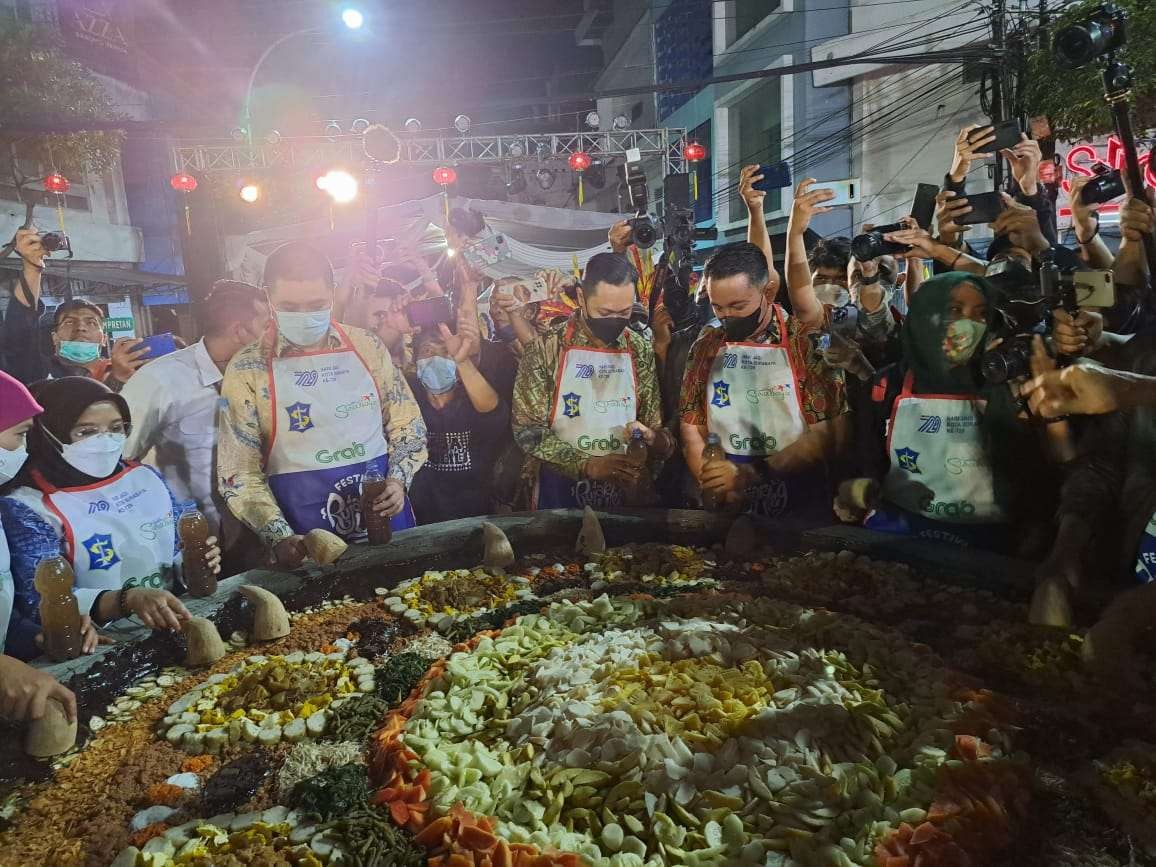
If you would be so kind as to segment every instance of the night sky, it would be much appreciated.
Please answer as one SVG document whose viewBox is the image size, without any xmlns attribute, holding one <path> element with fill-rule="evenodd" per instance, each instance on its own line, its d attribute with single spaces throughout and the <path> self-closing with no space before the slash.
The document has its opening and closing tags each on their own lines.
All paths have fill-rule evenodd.
<svg viewBox="0 0 1156 867">
<path fill-rule="evenodd" d="M 152 91 L 175 97 L 178 121 L 203 128 L 202 136 L 224 135 L 239 121 L 246 79 L 261 52 L 280 35 L 315 26 L 322 32 L 293 38 L 270 56 L 256 80 L 254 110 L 258 127 L 274 127 L 289 135 L 318 134 L 325 119 L 334 118 L 344 125 L 358 116 L 399 128 L 407 116 L 420 117 L 426 130 L 450 128 L 456 114 L 465 113 L 474 120 L 479 132 L 574 128 L 574 113 L 590 107 L 585 100 L 563 105 L 569 116 L 548 118 L 548 109 L 532 101 L 550 92 L 588 94 L 601 61 L 601 49 L 576 47 L 574 29 L 581 17 L 581 0 L 379 0 L 342 4 L 319 0 L 156 0 L 135 24 L 142 79 Z M 347 5 L 357 6 L 367 16 L 363 32 L 355 36 L 339 24 L 340 10 Z M 505 128 L 480 125 L 499 120 L 511 121 Z"/>
</svg>

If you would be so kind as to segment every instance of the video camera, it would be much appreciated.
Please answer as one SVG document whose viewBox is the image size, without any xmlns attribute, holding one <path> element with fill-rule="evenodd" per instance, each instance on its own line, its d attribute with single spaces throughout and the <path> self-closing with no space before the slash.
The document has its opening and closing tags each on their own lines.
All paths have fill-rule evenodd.
<svg viewBox="0 0 1156 867">
<path fill-rule="evenodd" d="M 996 306 L 1001 324 L 991 332 L 991 337 L 1003 338 L 1000 345 L 984 353 L 981 359 L 981 370 L 986 381 L 998 385 L 1030 374 L 1033 338 L 1037 335 L 1044 336 L 1051 330 L 1053 311 L 1060 307 L 1075 317 L 1081 303 L 1092 307 L 1110 306 L 1114 298 L 1093 298 L 1097 283 L 1111 287 L 1110 272 L 1082 271 L 1070 265 L 1061 268 L 1055 257 L 1055 251 L 1051 249 L 1041 254 L 1040 269 L 1034 274 L 1020 263 L 1009 261 L 994 263 L 989 266 L 986 275 L 990 282 L 1006 294 L 1006 301 Z M 1110 275 L 1107 280 L 1096 280 L 1106 274 Z"/>
<path fill-rule="evenodd" d="M 885 240 L 885 234 L 906 230 L 911 227 L 904 223 L 894 223 L 873 228 L 871 231 L 862 233 L 853 238 L 851 244 L 851 251 L 857 261 L 863 262 L 875 259 L 885 255 L 892 255 L 905 252 L 909 249 L 909 245 Z"/>
<path fill-rule="evenodd" d="M 1081 202 L 1087 205 L 1106 203 L 1124 195 L 1126 191 L 1122 175 L 1119 170 L 1114 170 L 1104 163 L 1097 163 L 1092 169 L 1095 175 L 1083 188 L 1080 195 Z"/>
</svg>

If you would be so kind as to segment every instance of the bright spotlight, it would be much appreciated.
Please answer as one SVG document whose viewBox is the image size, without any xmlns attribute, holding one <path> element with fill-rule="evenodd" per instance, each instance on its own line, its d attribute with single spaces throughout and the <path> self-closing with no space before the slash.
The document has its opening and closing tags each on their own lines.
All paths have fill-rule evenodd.
<svg viewBox="0 0 1156 867">
<path fill-rule="evenodd" d="M 600 118 L 597 111 L 590 111 L 585 118 L 585 122 L 587 126 L 593 129 L 597 129 L 600 124 Z"/>
<path fill-rule="evenodd" d="M 371 125 L 369 120 L 364 118 L 357 118 L 351 122 L 350 131 L 354 134 L 363 134 Z"/>
<path fill-rule="evenodd" d="M 236 127 L 230 130 L 230 136 L 232 140 L 239 143 L 246 141 L 248 134 L 245 128 Z"/>
<path fill-rule="evenodd" d="M 249 204 L 257 203 L 261 196 L 261 189 L 256 183 L 244 183 L 239 190 L 239 197 L 245 202 Z"/>
<path fill-rule="evenodd" d="M 463 114 L 459 114 L 454 120 L 454 127 L 460 134 L 464 135 L 469 132 L 472 124 L 471 118 Z"/>
<path fill-rule="evenodd" d="M 335 203 L 344 204 L 351 202 L 358 196 L 358 181 L 349 173 L 342 170 L 331 170 L 317 179 L 318 188 L 328 193 Z"/>
<path fill-rule="evenodd" d="M 456 256 L 457 252 L 453 247 L 447 247 L 446 252 L 446 256 L 449 258 L 453 258 Z"/>
<path fill-rule="evenodd" d="M 420 120 L 414 117 L 409 117 L 404 123 L 404 127 L 407 132 L 415 133 L 422 131 L 422 124 Z"/>
<path fill-rule="evenodd" d="M 617 131 L 626 130 L 631 126 L 630 118 L 624 114 L 620 114 L 615 116 L 612 122 L 612 128 Z"/>
<path fill-rule="evenodd" d="M 362 12 L 354 8 L 345 8 L 341 14 L 342 21 L 347 28 L 354 30 L 361 28 L 364 23 L 364 16 Z"/>
</svg>

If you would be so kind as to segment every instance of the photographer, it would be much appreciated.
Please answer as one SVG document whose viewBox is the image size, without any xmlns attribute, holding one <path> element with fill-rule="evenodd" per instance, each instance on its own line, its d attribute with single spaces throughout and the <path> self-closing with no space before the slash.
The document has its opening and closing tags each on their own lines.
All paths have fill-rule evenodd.
<svg viewBox="0 0 1156 867">
<path fill-rule="evenodd" d="M 109 359 L 101 356 L 107 341 L 104 312 L 97 305 L 79 299 L 66 301 L 55 309 L 51 338 L 53 351 L 49 356 L 42 352 L 40 322 L 45 310 L 41 292 L 47 252 L 35 227 L 17 229 L 14 252 L 22 259 L 22 269 L 4 320 L 0 348 L 3 353 L 3 368 L 25 384 L 43 379 L 82 376 L 101 381 L 117 392 L 145 362 L 146 348 L 136 349 L 140 342 L 130 337 L 113 342 Z"/>
<path fill-rule="evenodd" d="M 1011 148 L 1002 149 L 995 158 L 1006 158 L 1015 187 L 1015 200 L 1031 209 L 1035 215 L 1041 232 L 1049 244 L 1057 241 L 1055 208 L 1050 199 L 1045 195 L 1039 182 L 1039 169 L 1042 158 L 1039 143 L 1020 132 L 1020 143 Z M 978 152 L 996 140 L 994 126 L 971 124 L 962 128 L 956 139 L 952 164 L 944 180 L 943 190 L 955 193 L 957 204 L 966 201 L 966 181 L 974 161 L 991 155 Z"/>
</svg>

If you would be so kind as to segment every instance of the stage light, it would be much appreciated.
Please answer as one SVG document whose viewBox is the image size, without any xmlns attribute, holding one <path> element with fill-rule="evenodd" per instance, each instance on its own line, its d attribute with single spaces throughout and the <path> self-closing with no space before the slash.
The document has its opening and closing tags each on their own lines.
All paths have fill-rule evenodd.
<svg viewBox="0 0 1156 867">
<path fill-rule="evenodd" d="M 415 133 L 422 131 L 422 123 L 418 118 L 410 117 L 404 123 L 404 127 L 407 132 Z"/>
<path fill-rule="evenodd" d="M 585 118 L 585 122 L 587 126 L 593 129 L 597 129 L 600 124 L 600 119 L 599 114 L 595 111 L 590 111 Z"/>
<path fill-rule="evenodd" d="M 508 155 L 514 157 L 523 157 L 525 152 L 521 141 L 513 141 L 508 147 Z"/>
<path fill-rule="evenodd" d="M 265 142 L 270 145 L 277 145 L 281 140 L 281 133 L 275 129 L 268 132 L 265 137 Z"/>
<path fill-rule="evenodd" d="M 612 129 L 619 131 L 628 129 L 631 124 L 630 120 L 625 114 L 621 114 L 614 117 L 612 124 Z"/>
<path fill-rule="evenodd" d="M 331 170 L 317 179 L 317 187 L 329 194 L 335 203 L 344 204 L 351 202 L 358 196 L 358 182 L 351 174 L 343 170 Z"/>
<path fill-rule="evenodd" d="M 454 126 L 457 131 L 463 135 L 467 134 L 471 127 L 471 120 L 468 116 L 461 114 L 454 119 Z"/>
<path fill-rule="evenodd" d="M 371 125 L 369 120 L 364 118 L 358 118 L 352 121 L 350 128 L 351 133 L 356 134 L 363 134 Z"/>
<path fill-rule="evenodd" d="M 348 7 L 341 12 L 341 20 L 348 29 L 355 30 L 361 28 L 364 23 L 364 14 L 356 8 Z"/>
<path fill-rule="evenodd" d="M 330 138 L 331 141 L 342 134 L 342 130 L 340 124 L 335 120 L 329 120 L 324 129 L 325 135 Z"/>
<path fill-rule="evenodd" d="M 456 256 L 457 252 L 453 247 L 447 247 L 446 252 L 446 256 L 449 258 L 453 258 Z"/>
<path fill-rule="evenodd" d="M 554 185 L 556 178 L 555 173 L 549 169 L 541 168 L 536 173 L 536 178 L 540 188 L 544 191 L 550 190 Z"/>
<path fill-rule="evenodd" d="M 511 169 L 510 177 L 506 185 L 508 195 L 516 195 L 524 192 L 527 187 L 527 182 L 523 166 L 517 165 Z"/>
<path fill-rule="evenodd" d="M 249 204 L 256 203 L 261 197 L 261 189 L 257 184 L 249 182 L 242 185 L 239 190 L 238 194 L 242 201 Z"/>
<path fill-rule="evenodd" d="M 247 140 L 247 133 L 245 129 L 241 127 L 236 127 L 230 130 L 230 138 L 236 142 L 243 142 Z"/>
</svg>

